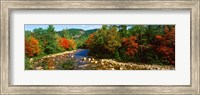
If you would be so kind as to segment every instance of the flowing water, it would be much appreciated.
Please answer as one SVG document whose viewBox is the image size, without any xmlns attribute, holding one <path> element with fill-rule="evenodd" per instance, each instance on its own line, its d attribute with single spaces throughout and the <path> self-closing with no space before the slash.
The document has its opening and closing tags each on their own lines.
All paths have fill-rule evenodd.
<svg viewBox="0 0 200 95">
<path fill-rule="evenodd" d="M 88 54 L 89 50 L 87 49 L 77 49 L 77 51 L 73 54 L 75 59 L 78 63 L 78 65 L 82 65 L 88 63 L 87 61 L 83 61 L 83 58 L 88 58 L 89 57 Z"/>
<path fill-rule="evenodd" d="M 114 60 L 110 59 L 97 59 L 93 58 L 90 56 L 88 56 L 89 50 L 87 49 L 77 49 L 75 52 L 67 53 L 59 55 L 53 57 L 49 57 L 41 59 L 38 60 L 34 62 L 34 68 L 38 70 L 47 70 L 51 69 L 58 70 L 149 70 L 157 68 L 157 71 L 159 68 L 159 70 L 164 68 L 165 70 L 167 67 L 168 71 L 170 69 L 174 70 L 174 67 L 168 66 L 165 68 L 162 66 L 139 64 L 126 63 L 118 62 Z"/>
</svg>

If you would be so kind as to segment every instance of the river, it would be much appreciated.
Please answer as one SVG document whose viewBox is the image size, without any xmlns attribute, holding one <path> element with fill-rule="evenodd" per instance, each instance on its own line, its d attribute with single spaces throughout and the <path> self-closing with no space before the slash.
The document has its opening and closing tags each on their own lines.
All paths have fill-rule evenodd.
<svg viewBox="0 0 200 95">
<path fill-rule="evenodd" d="M 50 70 L 48 69 L 53 70 L 51 69 L 58 70 L 152 70 L 154 69 L 159 70 L 163 69 L 170 70 L 174 70 L 174 66 L 164 66 L 158 65 L 142 64 L 138 64 L 131 62 L 122 63 L 124 62 L 118 62 L 112 59 L 95 59 L 88 55 L 89 51 L 88 49 L 76 49 L 78 50 L 64 52 L 62 53 L 51 55 L 48 56 L 38 60 L 33 63 L 34 64 L 34 68 L 38 70 Z M 71 66 L 70 64 L 71 62 Z"/>
<path fill-rule="evenodd" d="M 82 65 L 88 63 L 87 61 L 83 61 L 83 58 L 88 58 L 89 56 L 88 57 L 89 50 L 87 49 L 77 49 L 75 53 L 73 54 L 75 59 L 78 63 L 78 65 Z"/>
</svg>

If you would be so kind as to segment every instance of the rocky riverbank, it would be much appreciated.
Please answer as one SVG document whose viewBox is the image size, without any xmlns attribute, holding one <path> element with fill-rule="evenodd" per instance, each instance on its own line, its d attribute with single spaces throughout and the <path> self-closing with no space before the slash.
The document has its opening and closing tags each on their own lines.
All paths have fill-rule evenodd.
<svg viewBox="0 0 200 95">
<path fill-rule="evenodd" d="M 112 59 L 97 59 L 93 58 L 86 56 L 88 57 L 82 57 L 84 56 L 80 55 L 81 53 L 79 53 L 77 54 L 77 52 L 83 52 L 83 50 L 78 50 L 76 51 L 67 51 L 62 53 L 54 54 L 42 57 L 43 58 L 34 61 L 32 60 L 34 64 L 34 68 L 38 70 L 44 70 L 48 69 L 55 70 L 63 70 L 62 66 L 69 66 L 65 68 L 71 68 L 73 70 L 175 70 L 175 66 L 171 65 L 164 65 L 150 64 L 127 62 L 128 63 L 123 62 L 119 62 Z M 70 64 L 72 65 L 67 65 Z M 82 64 L 79 64 L 80 63 Z M 72 67 L 69 67 L 70 66 Z"/>
<path fill-rule="evenodd" d="M 175 66 L 171 65 L 165 65 L 161 66 L 163 65 L 151 64 L 146 64 L 142 63 L 144 64 L 140 63 L 141 64 L 137 63 L 127 62 L 128 63 L 118 62 L 117 61 L 110 59 L 104 59 L 96 60 L 91 58 L 90 60 L 89 58 L 88 61 L 92 62 L 90 64 L 86 64 L 80 67 L 83 69 L 88 70 L 88 69 L 91 70 L 175 70 Z M 87 59 L 84 58 L 86 61 Z"/>
</svg>

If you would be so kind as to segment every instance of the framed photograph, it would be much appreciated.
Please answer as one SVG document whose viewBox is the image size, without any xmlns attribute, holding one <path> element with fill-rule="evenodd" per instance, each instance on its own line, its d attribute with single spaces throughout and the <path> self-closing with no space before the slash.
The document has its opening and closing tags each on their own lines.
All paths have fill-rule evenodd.
<svg viewBox="0 0 200 95">
<path fill-rule="evenodd" d="M 175 25 L 125 25 L 115 24 L 105 25 L 97 24 L 99 25 L 91 24 L 58 24 L 54 25 L 40 24 L 27 24 L 24 26 L 25 30 L 25 70 L 175 70 Z"/>
<path fill-rule="evenodd" d="M 200 94 L 199 61 L 199 21 L 199 4 L 199 0 L 173 0 L 141 0 L 143 1 L 127 0 L 122 1 L 114 0 L 103 1 L 101 0 L 77 0 L 73 1 L 69 0 L 47 0 L 43 1 L 33 0 L 16 0 L 10 1 L 2 0 L 1 3 L 1 76 L 1 94 L 91 94 Z"/>
</svg>

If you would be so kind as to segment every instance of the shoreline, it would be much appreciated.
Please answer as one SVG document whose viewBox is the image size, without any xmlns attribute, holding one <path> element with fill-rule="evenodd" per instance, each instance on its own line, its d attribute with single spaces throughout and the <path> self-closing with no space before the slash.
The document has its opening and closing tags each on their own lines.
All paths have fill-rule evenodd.
<svg viewBox="0 0 200 95">
<path fill-rule="evenodd" d="M 119 62 L 112 59 L 101 59 L 105 61 L 103 62 L 107 62 L 111 64 L 116 64 L 124 66 L 122 65 L 126 66 L 129 65 L 134 67 L 138 67 L 145 68 L 149 70 L 175 70 L 175 66 L 171 65 L 161 65 L 155 64 L 141 63 L 137 63 L 129 62 L 123 63 L 125 62 Z"/>
<path fill-rule="evenodd" d="M 83 57 L 82 56 L 81 61 L 84 61 L 88 63 L 81 65 L 79 65 L 81 68 L 77 70 L 91 70 L 93 68 L 97 68 L 94 70 L 175 70 L 175 66 L 173 65 L 164 65 L 154 64 L 142 63 L 126 62 L 120 62 L 113 59 L 96 59 L 89 57 L 90 58 Z M 67 55 L 69 54 L 71 58 L 75 58 L 74 55 L 76 52 L 83 49 L 75 49 L 77 50 L 67 51 L 63 52 L 54 54 L 47 55 L 39 59 L 39 61 L 49 59 L 47 58 L 52 58 L 52 60 L 56 62 L 55 60 L 62 60 L 62 57 Z"/>
</svg>

